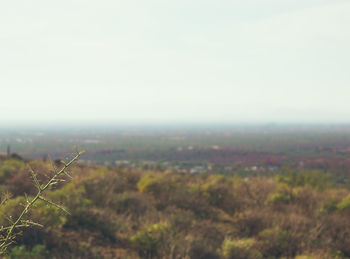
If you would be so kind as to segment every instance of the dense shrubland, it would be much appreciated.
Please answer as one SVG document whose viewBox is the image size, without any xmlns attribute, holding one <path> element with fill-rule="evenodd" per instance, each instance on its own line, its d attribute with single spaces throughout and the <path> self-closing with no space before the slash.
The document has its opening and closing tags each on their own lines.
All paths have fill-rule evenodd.
<svg viewBox="0 0 350 259">
<path fill-rule="evenodd" d="M 275 177 L 261 177 L 241 178 L 233 176 L 213 175 L 183 175 L 165 172 L 113 169 L 76 166 L 71 169 L 75 178 L 66 184 L 62 183 L 47 193 L 47 197 L 66 207 L 70 214 L 65 214 L 57 208 L 40 201 L 30 213 L 29 217 L 43 224 L 44 228 L 34 226 L 24 231 L 17 239 L 17 243 L 9 249 L 9 258 L 172 258 L 216 259 L 245 258 L 350 258 L 350 191 L 336 185 L 329 175 L 317 171 L 285 172 Z M 30 180 L 27 164 L 37 172 L 39 179 L 45 179 L 47 173 L 51 168 L 49 163 L 37 161 L 4 160 L 0 162 L 0 192 L 10 192 L 13 198 L 0 208 L 0 226 L 8 223 L 4 213 L 14 217 L 22 211 L 19 204 L 25 200 L 25 195 L 34 195 L 36 190 Z"/>
</svg>

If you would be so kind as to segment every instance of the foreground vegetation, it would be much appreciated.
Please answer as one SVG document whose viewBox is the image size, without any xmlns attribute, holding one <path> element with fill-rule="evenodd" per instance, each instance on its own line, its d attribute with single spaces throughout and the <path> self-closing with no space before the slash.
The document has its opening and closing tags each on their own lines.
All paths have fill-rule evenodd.
<svg viewBox="0 0 350 259">
<path fill-rule="evenodd" d="M 68 168 L 78 159 L 83 152 L 77 151 L 73 158 L 67 162 L 61 161 L 63 165 L 59 170 L 52 162 L 52 174 L 48 177 L 47 181 L 43 183 L 38 180 L 36 172 L 30 168 L 30 172 L 32 177 L 34 186 L 37 190 L 34 197 L 28 197 L 25 193 L 25 201 L 19 204 L 23 206 L 22 210 L 15 218 L 11 215 L 7 214 L 7 211 L 3 211 L 2 216 L 8 220 L 8 225 L 2 225 L 0 229 L 0 255 L 3 255 L 7 253 L 7 249 L 10 245 L 14 243 L 16 238 L 18 234 L 21 229 L 26 228 L 33 226 L 45 227 L 39 223 L 32 221 L 30 217 L 26 219 L 26 215 L 30 213 L 34 206 L 38 204 L 39 201 L 46 203 L 48 205 L 53 206 L 65 212 L 67 212 L 64 208 L 57 204 L 55 202 L 45 198 L 46 191 L 50 189 L 57 184 L 61 182 L 67 181 L 61 177 L 67 176 L 72 178 L 67 172 Z M 10 196 L 9 192 L 7 190 L 1 197 L 1 202 L 0 207 L 5 206 L 9 202 Z"/>
<path fill-rule="evenodd" d="M 35 209 L 28 213 L 28 217 L 35 222 L 39 222 L 46 227 L 32 226 L 17 237 L 17 243 L 9 249 L 9 258 L 182 258 L 238 258 L 350 258 L 350 193 L 348 189 L 337 186 L 329 175 L 317 171 L 285 172 L 273 177 L 259 177 L 241 178 L 234 176 L 212 175 L 187 175 L 168 172 L 146 171 L 79 166 L 71 168 L 74 178 L 68 183 L 61 183 L 47 192 L 46 197 L 64 206 L 71 214 L 66 214 L 56 207 L 39 200 Z M 28 165 L 37 173 L 38 180 L 43 181 L 52 167 L 49 163 L 35 160 L 27 162 L 12 159 L 0 161 L 0 190 L 2 194 L 9 192 L 13 196 L 7 203 L 0 207 L 0 225 L 9 225 L 7 214 L 16 219 L 24 208 L 19 205 L 38 192 L 29 178 Z"/>
</svg>

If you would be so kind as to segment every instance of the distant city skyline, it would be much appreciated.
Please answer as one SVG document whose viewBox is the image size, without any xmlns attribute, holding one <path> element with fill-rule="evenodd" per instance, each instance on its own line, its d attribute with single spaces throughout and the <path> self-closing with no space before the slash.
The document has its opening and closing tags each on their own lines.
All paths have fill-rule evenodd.
<svg viewBox="0 0 350 259">
<path fill-rule="evenodd" d="M 350 123 L 350 29 L 350 2 L 345 0 L 245 0 L 202 0 L 98 1 L 86 0 L 32 1 L 17 0 L 0 3 L 0 125 L 68 123 L 144 124 L 263 123 Z"/>
</svg>

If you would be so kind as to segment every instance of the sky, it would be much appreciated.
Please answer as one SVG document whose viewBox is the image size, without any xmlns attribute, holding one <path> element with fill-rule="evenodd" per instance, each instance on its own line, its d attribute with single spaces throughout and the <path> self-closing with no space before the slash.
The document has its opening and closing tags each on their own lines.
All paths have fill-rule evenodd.
<svg viewBox="0 0 350 259">
<path fill-rule="evenodd" d="M 128 0 L 62 0 L 58 1 L 36 0 L 0 1 L 0 124 L 53 122 L 130 123 L 209 123 L 272 122 L 339 123 L 350 122 L 350 0 L 342 0 Z"/>
</svg>

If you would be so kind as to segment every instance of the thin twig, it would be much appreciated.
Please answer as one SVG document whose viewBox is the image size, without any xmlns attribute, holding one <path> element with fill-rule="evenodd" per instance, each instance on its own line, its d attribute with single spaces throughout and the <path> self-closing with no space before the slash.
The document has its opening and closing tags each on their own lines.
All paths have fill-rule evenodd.
<svg viewBox="0 0 350 259">
<path fill-rule="evenodd" d="M 31 200 L 26 199 L 26 204 L 23 209 L 21 213 L 15 221 L 12 221 L 10 226 L 6 227 L 1 227 L 0 231 L 8 230 L 5 238 L 0 238 L 0 254 L 4 253 L 9 245 L 13 243 L 13 240 L 16 235 L 13 233 L 15 229 L 25 227 L 32 225 L 39 226 L 43 226 L 38 223 L 33 222 L 29 220 L 23 220 L 24 216 L 29 210 L 39 199 L 64 211 L 68 213 L 64 208 L 59 205 L 55 204 L 54 202 L 50 201 L 43 197 L 43 193 L 50 187 L 63 180 L 59 178 L 62 174 L 72 177 L 66 173 L 66 169 L 71 166 L 75 162 L 76 162 L 83 152 L 84 151 L 76 151 L 76 155 L 67 163 L 63 162 L 64 165 L 62 169 L 58 171 L 55 166 L 53 166 L 54 174 L 46 184 L 40 185 L 35 172 L 30 168 L 30 171 L 34 181 L 34 185 L 37 187 L 38 191 L 34 198 Z"/>
</svg>

